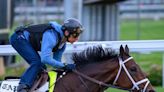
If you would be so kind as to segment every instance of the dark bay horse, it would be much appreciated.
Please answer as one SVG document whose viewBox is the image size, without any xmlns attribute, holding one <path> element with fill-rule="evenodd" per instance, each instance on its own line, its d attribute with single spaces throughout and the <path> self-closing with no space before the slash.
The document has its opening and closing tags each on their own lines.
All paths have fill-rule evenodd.
<svg viewBox="0 0 164 92">
<path fill-rule="evenodd" d="M 135 92 L 155 92 L 154 88 L 153 88 L 148 79 L 147 79 L 145 74 L 135 62 L 133 58 L 129 54 L 129 49 L 127 45 L 126 44 L 125 48 L 125 50 L 121 44 L 119 54 L 115 53 L 115 51 L 109 48 L 105 48 L 105 49 L 100 46 L 90 47 L 83 51 L 79 53 L 74 53 L 73 55 L 73 59 L 77 65 L 75 70 L 72 72 L 68 73 L 62 78 L 56 82 L 56 84 L 54 92 L 103 92 L 109 87 L 113 87 L 123 89 L 127 89 L 128 91 Z"/>
</svg>

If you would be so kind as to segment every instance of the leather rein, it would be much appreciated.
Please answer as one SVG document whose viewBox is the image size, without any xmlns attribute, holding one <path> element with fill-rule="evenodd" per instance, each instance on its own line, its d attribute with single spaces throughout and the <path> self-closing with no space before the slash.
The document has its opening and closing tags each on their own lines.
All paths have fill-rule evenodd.
<svg viewBox="0 0 164 92">
<path fill-rule="evenodd" d="M 140 90 L 138 86 L 139 85 L 145 82 L 147 82 L 144 88 L 143 92 L 145 92 L 146 89 L 149 83 L 149 80 L 147 78 L 142 80 L 138 82 L 135 82 L 127 70 L 124 64 L 128 61 L 132 59 L 134 57 L 130 57 L 124 61 L 121 61 L 123 60 L 119 58 L 120 68 L 116 77 L 113 83 L 114 84 L 116 84 L 116 80 L 117 81 L 122 69 L 126 70 L 126 72 L 128 76 L 133 83 L 133 88 L 129 89 L 128 88 L 124 88 L 110 84 L 105 83 L 103 82 L 90 77 L 76 70 L 73 70 L 74 73 L 78 75 L 79 75 L 79 77 L 81 81 L 88 90 L 88 92 L 90 92 L 89 89 L 89 88 L 84 81 L 83 78 L 88 80 L 99 85 L 100 87 L 104 86 L 105 87 L 109 87 L 118 89 L 125 90 L 131 92 L 136 88 L 138 90 Z M 123 68 L 120 67 L 124 66 L 123 67 Z"/>
<path fill-rule="evenodd" d="M 73 70 L 73 72 L 81 77 L 86 79 L 92 82 L 98 84 L 101 88 L 102 86 L 106 87 L 110 87 L 118 89 L 125 90 L 131 92 L 133 90 L 125 88 L 124 88 L 110 84 L 105 83 L 103 82 L 90 77 L 76 70 Z M 90 88 L 86 86 L 88 85 L 84 84 L 84 81 L 81 79 L 80 79 L 84 85 L 88 88 Z"/>
</svg>

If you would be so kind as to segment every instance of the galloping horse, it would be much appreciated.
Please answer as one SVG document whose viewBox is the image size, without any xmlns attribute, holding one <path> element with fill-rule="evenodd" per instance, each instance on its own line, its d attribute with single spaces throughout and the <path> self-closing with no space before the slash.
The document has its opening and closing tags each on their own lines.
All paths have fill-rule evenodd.
<svg viewBox="0 0 164 92">
<path fill-rule="evenodd" d="M 73 70 L 73 72 L 67 73 L 63 78 L 59 79 L 56 83 L 54 92 L 103 92 L 109 87 L 119 88 L 125 90 L 127 90 L 133 92 L 155 92 L 154 88 L 153 88 L 148 79 L 147 79 L 145 74 L 135 62 L 133 58 L 129 54 L 129 49 L 127 45 L 126 44 L 125 48 L 125 50 L 121 44 L 119 54 L 115 53 L 115 51 L 109 48 L 102 48 L 101 46 L 91 47 L 90 47 L 83 51 L 79 53 L 74 53 L 73 55 L 73 59 L 75 62 L 77 66 L 76 65 L 76 70 Z"/>
</svg>

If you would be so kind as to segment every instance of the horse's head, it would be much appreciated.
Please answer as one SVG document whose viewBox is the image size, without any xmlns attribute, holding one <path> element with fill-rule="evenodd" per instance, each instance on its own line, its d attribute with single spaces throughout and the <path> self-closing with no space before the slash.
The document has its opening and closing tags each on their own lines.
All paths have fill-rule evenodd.
<svg viewBox="0 0 164 92">
<path fill-rule="evenodd" d="M 119 59 L 118 57 L 119 65 L 121 67 L 119 67 L 117 75 L 114 81 L 114 84 L 124 88 L 130 88 L 134 91 L 132 92 L 155 92 L 155 91 L 149 81 L 146 77 L 145 73 L 144 73 L 136 63 L 133 58 L 129 54 L 129 49 L 127 45 L 125 46 L 125 50 L 121 44 L 120 48 Z"/>
<path fill-rule="evenodd" d="M 133 91 L 134 92 L 155 92 L 153 88 L 148 79 L 147 79 L 145 74 L 135 62 L 133 58 L 129 55 L 129 49 L 127 45 L 125 48 L 125 50 L 121 44 L 120 48 L 120 52 L 119 54 L 115 53 L 115 51 L 110 48 L 105 48 L 105 49 L 100 46 L 96 47 L 89 48 L 80 53 L 76 53 L 73 55 L 73 59 L 75 62 L 77 66 L 77 71 L 80 71 L 80 73 L 77 73 L 77 74 L 82 77 L 78 79 L 82 85 L 85 85 L 85 87 L 81 87 L 80 85 L 81 89 L 88 88 L 92 92 L 102 92 L 99 90 L 105 89 L 108 87 L 112 87 L 124 89 L 129 89 Z M 77 88 L 78 91 L 80 88 Z M 77 82 L 76 86 L 78 84 Z"/>
</svg>

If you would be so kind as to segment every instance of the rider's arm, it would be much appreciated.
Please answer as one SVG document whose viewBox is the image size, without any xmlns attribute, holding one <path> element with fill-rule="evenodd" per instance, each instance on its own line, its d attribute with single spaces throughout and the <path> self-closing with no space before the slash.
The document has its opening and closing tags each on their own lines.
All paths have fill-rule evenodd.
<svg viewBox="0 0 164 92">
<path fill-rule="evenodd" d="M 65 51 L 66 46 L 65 42 L 63 46 L 60 50 L 59 48 L 55 53 L 54 51 L 53 58 L 56 60 L 61 61 L 62 56 L 64 51 Z"/>
<path fill-rule="evenodd" d="M 52 31 L 54 30 L 49 30 L 45 32 L 44 32 L 42 40 L 41 55 L 41 59 L 42 63 L 48 64 L 52 66 L 57 68 L 61 68 L 64 67 L 64 64 L 61 62 L 55 59 L 55 57 L 53 60 L 52 53 L 53 46 L 54 48 L 57 43 L 57 39 L 58 41 L 57 36 L 57 32 L 56 34 Z"/>
</svg>

